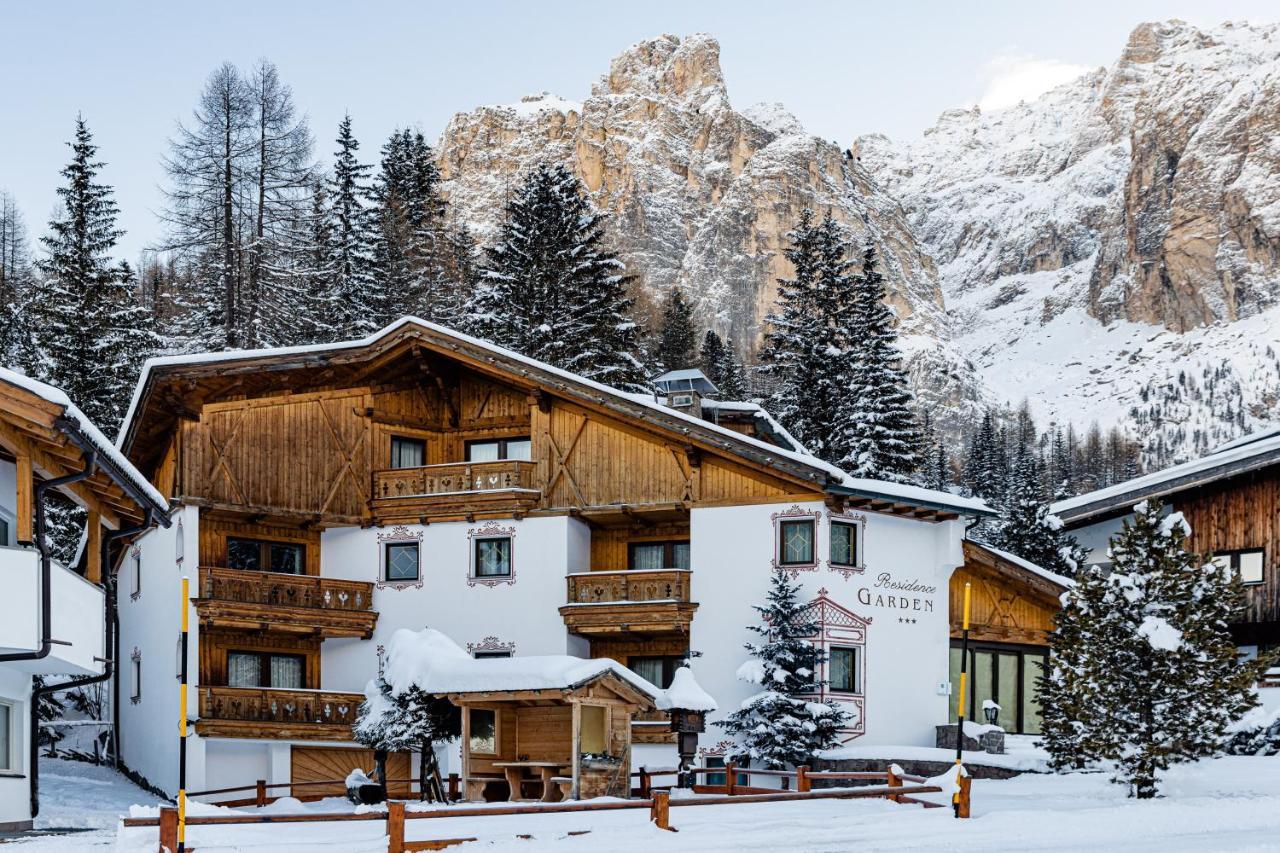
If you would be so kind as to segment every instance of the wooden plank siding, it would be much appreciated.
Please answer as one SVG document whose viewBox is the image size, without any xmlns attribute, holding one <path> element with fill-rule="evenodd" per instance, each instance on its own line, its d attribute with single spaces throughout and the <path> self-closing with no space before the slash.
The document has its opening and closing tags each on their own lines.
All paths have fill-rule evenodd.
<svg viewBox="0 0 1280 853">
<path fill-rule="evenodd" d="M 627 527 L 607 528 L 601 527 L 592 531 L 591 542 L 591 570 L 596 571 L 606 571 L 629 569 L 629 543 L 638 542 L 671 541 L 688 541 L 690 537 L 690 526 L 686 523 L 671 524 L 635 525 Z"/>
<path fill-rule="evenodd" d="M 1059 608 L 1058 597 L 1063 589 L 1047 580 L 1028 574 L 1026 570 L 967 540 L 964 544 L 965 564 L 954 571 L 949 582 L 949 615 L 952 637 L 960 637 L 963 621 L 964 583 L 971 583 L 971 605 L 970 638 L 975 641 L 1046 645 L 1048 632 L 1054 628 L 1054 616 Z"/>
<path fill-rule="evenodd" d="M 1246 623 L 1280 622 L 1280 544 L 1277 540 L 1280 529 L 1280 468 L 1275 467 L 1249 473 L 1175 496 L 1170 502 L 1176 510 L 1182 512 L 1192 530 L 1188 545 L 1192 550 L 1208 555 L 1216 552 L 1254 548 L 1264 548 L 1263 583 L 1246 587 L 1246 609 L 1240 620 Z"/>
<path fill-rule="evenodd" d="M 199 566 L 227 567 L 227 539 L 239 537 L 299 544 L 304 547 L 304 574 L 317 577 L 320 573 L 320 530 L 291 524 L 231 516 L 206 510 L 201 515 L 199 530 Z"/>
<path fill-rule="evenodd" d="M 201 632 L 199 640 L 199 683 L 203 686 L 222 686 L 228 684 L 228 651 L 271 652 L 304 656 L 305 662 L 304 669 L 305 689 L 322 689 L 321 678 L 320 638 L 302 638 L 281 634 L 264 634 L 244 632 L 228 632 L 209 630 Z"/>
</svg>

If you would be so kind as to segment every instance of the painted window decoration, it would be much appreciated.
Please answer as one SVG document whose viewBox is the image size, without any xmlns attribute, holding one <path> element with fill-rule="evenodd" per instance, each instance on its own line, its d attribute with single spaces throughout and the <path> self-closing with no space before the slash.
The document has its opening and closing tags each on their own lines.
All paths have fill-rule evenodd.
<svg viewBox="0 0 1280 853">
<path fill-rule="evenodd" d="M 531 459 L 531 440 L 528 436 L 498 439 L 470 441 L 466 444 L 467 462 L 485 462 L 507 460 L 520 460 L 527 461 Z"/>
<path fill-rule="evenodd" d="M 1238 574 L 1245 585 L 1255 585 L 1262 584 L 1265 578 L 1264 561 L 1265 550 L 1260 548 L 1224 552 L 1220 552 L 1214 555 L 1213 560 L 1214 564 L 1220 567 L 1229 569 Z"/>
<path fill-rule="evenodd" d="M 425 463 L 425 444 L 424 440 L 400 436 L 392 436 L 390 447 L 390 466 L 394 469 L 401 469 L 422 467 Z"/>
<path fill-rule="evenodd" d="M 865 734 L 865 717 L 866 637 L 872 623 L 872 618 L 860 616 L 832 599 L 829 590 L 821 588 L 817 597 L 800 612 L 798 618 L 815 627 L 815 633 L 808 640 L 823 652 L 826 659 L 821 671 L 822 684 L 814 697 L 820 701 L 831 700 L 837 702 L 850 716 L 841 730 L 843 743 Z"/>
<path fill-rule="evenodd" d="M 136 646 L 131 653 L 131 686 L 130 701 L 134 704 L 139 704 L 142 699 L 142 654 Z"/>
<path fill-rule="evenodd" d="M 800 571 L 816 571 L 817 565 L 815 534 L 819 512 L 801 509 L 798 505 L 793 505 L 789 510 L 771 514 L 775 532 L 775 541 L 772 565 L 775 569 L 783 569 L 789 572 L 794 579 Z"/>
<path fill-rule="evenodd" d="M 11 772 L 17 770 L 17 766 L 15 758 L 14 741 L 13 733 L 16 716 L 13 704 L 5 701 L 0 701 L 0 771 L 6 771 Z"/>
<path fill-rule="evenodd" d="M 298 543 L 283 542 L 237 537 L 227 537 L 227 564 L 229 568 L 250 571 L 263 571 L 299 575 L 304 573 L 305 557 L 305 546 Z"/>
<path fill-rule="evenodd" d="M 423 586 L 420 563 L 422 531 L 414 532 L 403 526 L 396 526 L 387 532 L 378 534 L 380 567 L 376 588 L 400 590 L 412 587 L 420 590 Z"/>
<path fill-rule="evenodd" d="M 469 751 L 474 754 L 491 755 L 496 754 L 497 744 L 497 725 L 496 712 L 491 709 L 472 708 L 469 713 Z"/>
<path fill-rule="evenodd" d="M 503 642 L 496 636 L 486 636 L 480 643 L 467 643 L 467 650 L 475 659 L 508 658 L 513 657 L 516 644 L 512 642 Z"/>
<path fill-rule="evenodd" d="M 828 565 L 831 570 L 840 573 L 847 581 L 852 575 L 862 574 L 865 570 L 863 551 L 865 535 L 865 517 L 858 515 L 840 515 L 828 512 Z"/>
<path fill-rule="evenodd" d="M 492 587 L 502 584 L 515 584 L 514 553 L 514 539 L 516 531 L 515 526 L 505 527 L 494 522 L 478 528 L 469 529 L 468 534 L 471 544 L 471 565 L 468 580 L 468 586 L 484 585 Z"/>
<path fill-rule="evenodd" d="M 629 569 L 633 570 L 690 569 L 690 543 L 686 540 L 674 540 L 670 541 L 640 542 L 629 542 Z"/>
<path fill-rule="evenodd" d="M 185 552 L 185 541 L 183 520 L 180 517 L 177 521 L 174 541 L 175 547 L 175 562 L 180 565 L 184 562 Z"/>
<path fill-rule="evenodd" d="M 305 685 L 305 658 L 300 655 L 264 653 L 248 651 L 229 651 L 228 656 L 228 686 L 235 687 L 290 689 L 303 689 Z"/>
</svg>

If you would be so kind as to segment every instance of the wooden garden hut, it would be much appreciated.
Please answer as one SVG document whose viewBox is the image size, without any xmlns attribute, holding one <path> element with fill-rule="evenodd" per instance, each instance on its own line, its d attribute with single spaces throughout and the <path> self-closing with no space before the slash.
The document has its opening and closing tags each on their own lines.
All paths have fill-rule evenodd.
<svg viewBox="0 0 1280 853">
<path fill-rule="evenodd" d="M 563 655 L 474 659 L 441 633 L 427 629 L 417 632 L 402 630 L 393 635 L 384 676 L 393 683 L 410 681 L 432 695 L 446 698 L 462 711 L 462 769 L 467 799 L 481 800 L 500 783 L 507 782 L 510 799 L 583 799 L 601 796 L 627 797 L 630 793 L 631 721 L 638 712 L 668 709 L 667 693 L 612 659 L 586 659 Z"/>
</svg>

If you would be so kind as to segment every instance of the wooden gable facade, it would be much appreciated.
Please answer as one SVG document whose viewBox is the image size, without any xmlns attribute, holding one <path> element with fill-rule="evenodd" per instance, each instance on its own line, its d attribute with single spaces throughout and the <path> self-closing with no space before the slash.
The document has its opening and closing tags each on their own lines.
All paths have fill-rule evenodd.
<svg viewBox="0 0 1280 853">
<path fill-rule="evenodd" d="M 1046 646 L 1049 631 L 1054 628 L 1054 617 L 1060 607 L 1060 597 L 1069 583 L 1065 578 L 1060 582 L 1028 569 L 1006 556 L 979 543 L 966 540 L 963 544 L 965 563 L 953 572 L 949 584 L 949 600 L 951 636 L 957 638 L 961 636 L 965 582 L 969 583 L 971 590 L 970 639 L 976 641 Z"/>
</svg>

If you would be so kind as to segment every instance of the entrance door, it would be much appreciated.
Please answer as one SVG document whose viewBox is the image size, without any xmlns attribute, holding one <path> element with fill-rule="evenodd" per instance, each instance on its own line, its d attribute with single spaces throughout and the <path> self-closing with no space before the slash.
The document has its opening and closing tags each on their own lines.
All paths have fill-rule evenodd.
<svg viewBox="0 0 1280 853">
<path fill-rule="evenodd" d="M 1040 730 L 1040 709 L 1036 685 L 1048 656 L 1042 648 L 985 643 L 971 644 L 968 668 L 969 694 L 966 700 L 966 718 L 984 724 L 983 702 L 990 700 L 1001 706 L 996 723 L 1009 733 L 1039 734 Z M 960 649 L 953 646 L 951 650 L 950 678 L 954 690 L 959 688 Z M 951 723 L 957 721 L 956 703 L 953 697 L 949 715 Z"/>
</svg>

